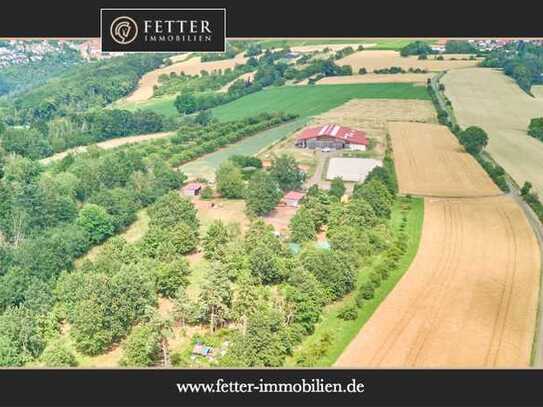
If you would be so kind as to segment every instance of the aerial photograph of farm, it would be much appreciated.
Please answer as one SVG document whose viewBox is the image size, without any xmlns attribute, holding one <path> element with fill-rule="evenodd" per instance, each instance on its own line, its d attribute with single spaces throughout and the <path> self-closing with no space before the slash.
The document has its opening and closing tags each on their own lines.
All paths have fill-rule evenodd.
<svg viewBox="0 0 543 407">
<path fill-rule="evenodd" d="M 543 294 L 541 286 L 543 255 L 543 39 L 495 38 L 231 38 L 221 53 L 102 53 L 99 39 L 60 40 L 0 39 L 0 368 L 161 368 L 334 367 L 343 368 L 543 368 Z"/>
</svg>

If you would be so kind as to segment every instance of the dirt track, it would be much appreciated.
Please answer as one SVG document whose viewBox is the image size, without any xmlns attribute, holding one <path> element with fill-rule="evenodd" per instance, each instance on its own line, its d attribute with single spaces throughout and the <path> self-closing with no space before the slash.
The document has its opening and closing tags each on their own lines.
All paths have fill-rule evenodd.
<svg viewBox="0 0 543 407">
<path fill-rule="evenodd" d="M 391 136 L 400 191 L 401 193 L 428 196 L 457 197 L 476 197 L 497 195 L 501 193 L 484 171 L 471 155 L 467 154 L 447 127 L 439 125 L 406 122 L 389 123 L 389 132 Z"/>
<path fill-rule="evenodd" d="M 129 144 L 158 139 L 168 137 L 174 134 L 174 132 L 158 132 L 160 133 L 155 133 L 131 136 L 121 137 L 112 139 L 97 143 L 96 146 L 102 149 L 110 149 L 118 147 L 125 144 Z M 41 164 L 47 164 L 61 159 L 71 153 L 76 154 L 87 151 L 87 146 L 80 146 L 58 153 L 40 160 Z"/>
<path fill-rule="evenodd" d="M 424 226 L 419 252 L 409 270 L 338 360 L 335 366 L 350 367 L 528 367 L 530 360 L 530 354 L 535 324 L 539 277 L 539 252 L 536 239 L 520 207 L 509 196 L 490 198 L 462 199 L 426 199 Z"/>
</svg>

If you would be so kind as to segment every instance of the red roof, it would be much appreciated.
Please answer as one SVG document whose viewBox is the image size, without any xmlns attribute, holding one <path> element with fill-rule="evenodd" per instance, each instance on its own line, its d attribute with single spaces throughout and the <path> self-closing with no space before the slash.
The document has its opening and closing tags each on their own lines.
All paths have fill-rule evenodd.
<svg viewBox="0 0 543 407">
<path fill-rule="evenodd" d="M 351 144 L 357 144 L 368 145 L 368 140 L 365 132 L 358 130 L 340 126 L 335 124 L 328 124 L 323 126 L 307 128 L 303 130 L 297 138 L 298 141 L 316 138 L 320 136 L 326 136 L 336 138 Z"/>
<path fill-rule="evenodd" d="M 284 199 L 291 200 L 301 200 L 305 195 L 304 193 L 293 191 L 291 191 L 284 195 Z"/>
<path fill-rule="evenodd" d="M 203 184 L 199 183 L 188 183 L 184 188 L 184 190 L 189 191 L 194 191 L 202 188 L 203 186 Z"/>
</svg>

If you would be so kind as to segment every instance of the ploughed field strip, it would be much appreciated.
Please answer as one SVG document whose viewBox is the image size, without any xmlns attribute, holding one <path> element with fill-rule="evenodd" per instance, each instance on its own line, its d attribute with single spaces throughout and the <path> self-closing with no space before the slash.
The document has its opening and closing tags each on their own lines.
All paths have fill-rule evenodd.
<svg viewBox="0 0 543 407">
<path fill-rule="evenodd" d="M 465 152 L 455 137 L 446 126 L 408 122 L 390 122 L 389 128 L 394 154 L 395 165 L 398 178 L 400 193 L 427 196 L 458 197 L 479 197 L 501 195 L 500 191 L 472 156 Z"/>
<path fill-rule="evenodd" d="M 529 367 L 532 341 L 534 335 L 538 290 L 540 260 L 537 242 L 521 208 L 508 196 L 488 198 L 462 199 L 426 198 L 424 224 L 419 250 L 410 268 L 337 361 L 336 366 L 348 367 Z"/>
<path fill-rule="evenodd" d="M 537 240 L 522 209 L 510 196 L 501 195 L 475 160 L 461 150 L 453 135 L 443 126 L 408 123 L 391 123 L 390 128 L 400 192 L 426 195 L 422 236 L 417 254 L 409 269 L 336 362 L 338 367 L 528 367 L 535 330 L 539 288 L 540 254 Z"/>
</svg>

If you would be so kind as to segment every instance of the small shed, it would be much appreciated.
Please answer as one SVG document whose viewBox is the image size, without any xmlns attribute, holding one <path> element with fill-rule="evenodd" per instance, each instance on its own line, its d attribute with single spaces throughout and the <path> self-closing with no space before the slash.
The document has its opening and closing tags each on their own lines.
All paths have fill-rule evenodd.
<svg viewBox="0 0 543 407">
<path fill-rule="evenodd" d="M 294 207 L 298 207 L 300 203 L 300 201 L 304 198 L 305 194 L 304 193 L 293 191 L 291 191 L 284 195 L 283 200 L 286 206 Z"/>
<path fill-rule="evenodd" d="M 189 197 L 198 196 L 201 192 L 203 188 L 203 184 L 199 183 L 190 183 L 183 187 L 183 193 L 184 195 Z"/>
<path fill-rule="evenodd" d="M 205 356 L 210 356 L 213 352 L 213 348 L 200 343 L 198 343 L 194 345 L 192 352 L 192 354 L 196 355 Z"/>
</svg>

